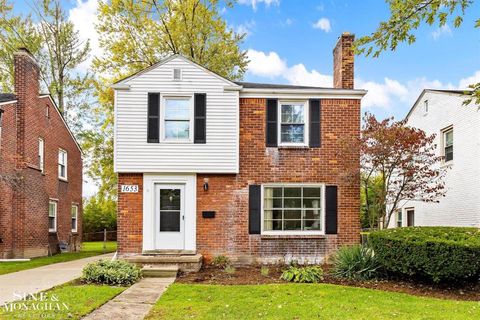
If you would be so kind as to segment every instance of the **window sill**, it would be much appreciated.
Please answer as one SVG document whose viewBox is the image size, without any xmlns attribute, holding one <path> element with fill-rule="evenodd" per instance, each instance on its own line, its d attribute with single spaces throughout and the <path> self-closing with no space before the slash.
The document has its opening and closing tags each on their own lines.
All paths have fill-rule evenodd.
<svg viewBox="0 0 480 320">
<path fill-rule="evenodd" d="M 304 145 L 306 146 L 291 146 L 285 145 L 281 145 L 277 147 L 280 150 L 284 149 L 289 150 L 294 150 L 296 149 L 301 150 L 305 150 L 310 148 L 311 147 Z"/>
<path fill-rule="evenodd" d="M 57 231 L 55 230 L 49 230 L 49 234 L 52 235 L 56 235 L 57 233 Z"/>
<path fill-rule="evenodd" d="M 440 166 L 442 168 L 450 167 L 453 166 L 453 160 L 447 162 L 443 162 Z"/>
<path fill-rule="evenodd" d="M 300 234 L 296 233 L 298 234 L 261 234 L 261 239 L 266 240 L 287 239 L 325 239 L 328 237 L 324 234 Z"/>
<path fill-rule="evenodd" d="M 63 178 L 59 177 L 58 180 L 63 182 L 68 183 L 68 179 Z"/>
<path fill-rule="evenodd" d="M 40 169 L 41 168 L 33 165 L 27 165 L 28 168 L 41 172 L 43 174 L 42 170 Z"/>
</svg>

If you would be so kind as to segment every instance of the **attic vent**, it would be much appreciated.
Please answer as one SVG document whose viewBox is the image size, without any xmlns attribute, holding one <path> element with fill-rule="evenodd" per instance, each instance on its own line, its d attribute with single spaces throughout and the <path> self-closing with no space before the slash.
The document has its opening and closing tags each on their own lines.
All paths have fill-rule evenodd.
<svg viewBox="0 0 480 320">
<path fill-rule="evenodd" d="M 181 80 L 181 69 L 178 68 L 174 68 L 173 71 L 173 79 L 176 80 Z"/>
</svg>

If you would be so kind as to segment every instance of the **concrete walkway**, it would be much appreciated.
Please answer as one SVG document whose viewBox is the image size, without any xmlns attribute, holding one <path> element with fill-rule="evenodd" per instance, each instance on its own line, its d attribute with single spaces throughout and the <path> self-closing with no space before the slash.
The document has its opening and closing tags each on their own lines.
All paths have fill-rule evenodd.
<svg viewBox="0 0 480 320">
<path fill-rule="evenodd" d="M 102 255 L 75 260 L 67 262 L 57 263 L 40 267 L 2 275 L 0 275 L 0 306 L 19 299 L 13 296 L 13 292 L 24 293 L 34 293 L 46 290 L 51 288 L 73 280 L 80 277 L 83 267 L 88 263 L 102 259 L 112 259 L 113 253 Z"/>
<path fill-rule="evenodd" d="M 113 299 L 82 319 L 85 320 L 103 320 L 107 319 L 124 320 L 139 320 L 144 318 L 169 285 L 175 281 L 175 278 L 145 278 L 135 284 Z"/>
</svg>

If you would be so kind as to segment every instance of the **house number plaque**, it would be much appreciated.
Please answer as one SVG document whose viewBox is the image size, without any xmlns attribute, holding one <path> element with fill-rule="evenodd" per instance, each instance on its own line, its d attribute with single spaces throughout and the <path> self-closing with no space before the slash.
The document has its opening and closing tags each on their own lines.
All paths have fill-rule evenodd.
<svg viewBox="0 0 480 320">
<path fill-rule="evenodd" d="M 121 193 L 138 193 L 138 185 L 121 185 Z"/>
</svg>

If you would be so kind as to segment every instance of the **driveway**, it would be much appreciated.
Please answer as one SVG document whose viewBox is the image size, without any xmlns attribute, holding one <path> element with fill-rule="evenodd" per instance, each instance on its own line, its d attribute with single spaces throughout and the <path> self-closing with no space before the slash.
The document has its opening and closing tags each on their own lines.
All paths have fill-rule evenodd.
<svg viewBox="0 0 480 320">
<path fill-rule="evenodd" d="M 102 259 L 111 259 L 115 253 L 95 256 L 62 263 L 58 263 L 3 275 L 0 275 L 0 306 L 19 299 L 12 294 L 15 292 L 22 294 L 27 293 L 34 293 L 46 290 L 51 288 L 73 280 L 80 277 L 83 267 L 88 263 Z"/>
</svg>

